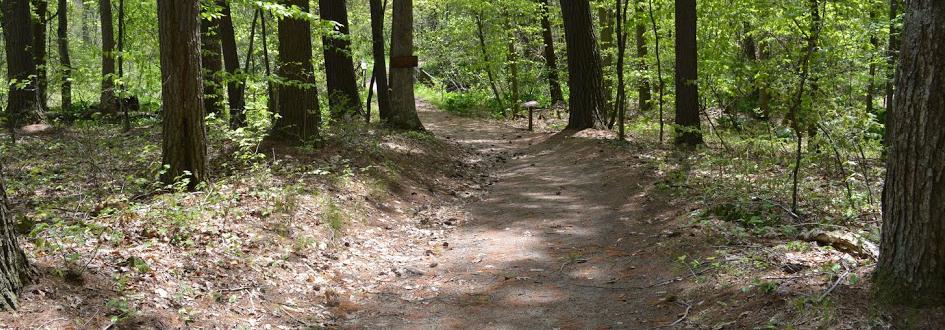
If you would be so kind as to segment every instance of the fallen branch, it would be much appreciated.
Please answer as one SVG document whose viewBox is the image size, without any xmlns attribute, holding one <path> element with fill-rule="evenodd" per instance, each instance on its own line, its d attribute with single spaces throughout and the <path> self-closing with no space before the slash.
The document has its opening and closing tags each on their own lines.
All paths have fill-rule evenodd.
<svg viewBox="0 0 945 330">
<path fill-rule="evenodd" d="M 847 270 L 835 281 L 833 285 L 820 296 L 817 301 L 820 302 L 824 299 L 842 282 L 850 272 L 851 271 Z"/>
<path fill-rule="evenodd" d="M 824 231 L 817 229 L 812 230 L 802 234 L 800 238 L 806 241 L 816 242 L 822 244 L 831 246 L 841 251 L 867 258 L 876 259 L 879 253 L 879 249 L 876 245 L 860 235 L 846 231 Z"/>
<path fill-rule="evenodd" d="M 688 316 L 691 310 L 692 306 L 691 304 L 685 304 L 686 308 L 686 309 L 683 315 L 678 319 L 672 323 L 666 326 L 667 327 L 675 326 L 676 325 L 685 320 Z M 681 306 L 684 304 L 680 304 Z"/>
</svg>

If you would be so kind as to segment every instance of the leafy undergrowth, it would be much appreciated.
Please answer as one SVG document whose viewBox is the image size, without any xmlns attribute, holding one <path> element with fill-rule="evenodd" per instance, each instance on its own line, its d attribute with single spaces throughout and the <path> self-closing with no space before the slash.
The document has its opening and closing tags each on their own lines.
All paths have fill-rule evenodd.
<svg viewBox="0 0 945 330">
<path fill-rule="evenodd" d="M 295 328 L 332 326 L 346 307 L 348 291 L 370 289 L 373 276 L 399 276 L 410 271 L 401 265 L 425 257 L 423 251 L 437 248 L 448 230 L 465 220 L 456 206 L 480 186 L 487 163 L 477 162 L 465 149 L 422 133 L 396 133 L 372 127 L 354 126 L 328 131 L 318 148 L 297 148 L 249 139 L 233 139 L 234 134 L 211 130 L 211 183 L 192 193 L 177 189 L 184 185 L 163 186 L 155 181 L 160 171 L 159 129 L 153 126 L 123 134 L 116 125 L 87 122 L 24 138 L 5 151 L 8 194 L 21 231 L 27 238 L 24 246 L 38 270 L 37 282 L 22 293 L 19 311 L 0 314 L 0 328 L 105 328 L 111 326 L 134 328 L 198 327 L 209 328 Z"/>
</svg>

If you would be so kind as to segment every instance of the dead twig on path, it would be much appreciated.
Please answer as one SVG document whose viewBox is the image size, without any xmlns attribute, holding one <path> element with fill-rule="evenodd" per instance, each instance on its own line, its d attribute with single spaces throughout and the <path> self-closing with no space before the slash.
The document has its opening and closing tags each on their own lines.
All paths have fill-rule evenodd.
<svg viewBox="0 0 945 330">
<path fill-rule="evenodd" d="M 823 301 L 823 300 L 849 275 L 850 271 L 851 270 L 846 270 L 842 275 L 838 277 L 838 278 L 831 287 L 822 294 L 817 300 L 819 302 Z"/>
<path fill-rule="evenodd" d="M 692 308 L 692 304 L 684 303 L 676 303 L 682 306 L 686 306 L 686 309 L 683 315 L 678 319 L 672 323 L 666 326 L 667 327 L 671 327 L 676 325 L 685 320 L 688 316 Z"/>
</svg>

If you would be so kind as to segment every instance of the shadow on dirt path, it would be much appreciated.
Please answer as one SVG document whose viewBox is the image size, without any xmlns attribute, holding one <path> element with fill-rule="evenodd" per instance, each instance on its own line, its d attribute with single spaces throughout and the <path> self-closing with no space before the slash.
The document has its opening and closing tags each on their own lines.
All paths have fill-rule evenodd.
<svg viewBox="0 0 945 330">
<path fill-rule="evenodd" d="M 501 158 L 503 164 L 494 169 L 495 183 L 482 198 L 463 206 L 470 219 L 450 235 L 447 245 L 430 250 L 432 263 L 414 265 L 423 272 L 380 285 L 377 291 L 357 298 L 358 310 L 348 316 L 343 326 L 347 328 L 460 328 L 479 329 L 542 328 L 652 328 L 685 324 L 675 322 L 695 304 L 674 300 L 674 295 L 690 270 L 673 261 L 688 244 L 667 228 L 669 222 L 687 211 L 675 209 L 656 196 L 654 170 L 635 157 L 634 146 L 617 147 L 607 140 L 583 137 L 586 133 L 553 135 L 527 132 L 486 120 L 458 117 L 438 111 L 421 102 L 421 116 L 427 128 L 439 138 L 456 141 L 489 157 Z"/>
</svg>

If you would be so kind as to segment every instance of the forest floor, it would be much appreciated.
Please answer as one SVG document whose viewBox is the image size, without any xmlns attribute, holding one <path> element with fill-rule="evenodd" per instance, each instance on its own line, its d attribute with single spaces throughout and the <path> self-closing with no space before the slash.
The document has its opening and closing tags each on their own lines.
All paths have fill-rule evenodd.
<svg viewBox="0 0 945 330">
<path fill-rule="evenodd" d="M 0 314 L 0 329 L 213 328 L 464 328 L 481 329 L 538 328 L 584 329 L 693 328 L 887 328 L 894 318 L 872 306 L 868 294 L 872 260 L 785 236 L 729 238 L 739 225 L 708 216 L 694 189 L 677 188 L 665 163 L 686 164 L 686 157 L 645 142 L 615 142 L 609 131 L 527 132 L 521 124 L 452 115 L 420 101 L 420 115 L 430 134 L 393 132 L 369 127 L 354 127 L 326 133 L 323 149 L 296 148 L 264 143 L 257 148 L 268 157 L 249 166 L 227 144 L 212 147 L 213 184 L 196 193 L 156 191 L 146 178 L 153 175 L 157 126 L 124 135 L 115 127 L 100 130 L 83 126 L 60 127 L 50 133 L 26 137 L 7 155 L 7 184 L 14 212 L 25 225 L 26 248 L 38 271 L 37 281 L 23 292 L 19 311 Z M 898 315 L 916 328 L 933 325 L 926 312 Z"/>
</svg>

